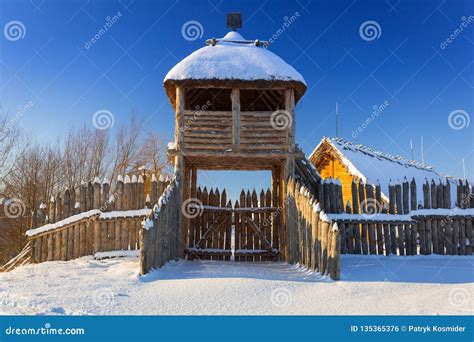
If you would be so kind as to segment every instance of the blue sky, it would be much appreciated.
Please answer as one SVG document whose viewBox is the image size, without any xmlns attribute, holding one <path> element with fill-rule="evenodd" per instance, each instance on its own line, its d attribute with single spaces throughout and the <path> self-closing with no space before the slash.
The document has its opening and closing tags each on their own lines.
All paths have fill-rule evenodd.
<svg viewBox="0 0 474 342">
<path fill-rule="evenodd" d="M 31 101 L 34 105 L 20 118 L 20 124 L 38 140 L 55 140 L 63 135 L 71 125 L 92 124 L 92 116 L 97 110 L 106 109 L 114 113 L 115 123 L 126 122 L 132 110 L 146 120 L 146 129 L 157 131 L 169 141 L 173 138 L 174 114 L 162 86 L 163 77 L 178 61 L 202 46 L 207 38 L 224 36 L 226 32 L 226 12 L 241 11 L 245 22 L 241 33 L 246 38 L 268 40 L 283 24 L 286 18 L 298 12 L 299 16 L 269 48 L 296 68 L 304 77 L 308 85 L 307 93 L 297 106 L 297 141 L 308 155 L 323 136 L 333 136 L 335 132 L 335 102 L 340 104 L 340 136 L 386 152 L 410 157 L 410 138 L 414 142 L 415 159 L 420 160 L 420 136 L 424 137 L 425 161 L 444 173 L 463 177 L 461 161 L 465 157 L 466 175 L 473 180 L 473 122 L 461 129 L 453 129 L 448 121 L 449 113 L 462 109 L 461 116 L 470 121 L 473 111 L 473 67 L 474 21 L 470 21 L 446 46 L 440 47 L 470 15 L 474 15 L 474 6 L 468 1 L 419 1 L 415 0 L 367 1 L 219 1 L 173 1 L 103 0 L 99 1 L 5 0 L 0 5 L 0 23 L 3 28 L 11 21 L 20 21 L 24 27 L 24 38 L 11 41 L 4 33 L 0 38 L 0 103 L 12 112 Z M 203 184 L 228 186 L 234 194 L 239 187 L 269 186 L 269 173 L 250 174 L 221 173 L 200 175 Z M 183 25 L 192 20 L 198 21 L 203 29 L 201 39 L 190 41 L 184 39 L 181 32 Z M 380 28 L 378 39 L 363 40 L 359 31 L 361 24 L 370 20 L 376 22 Z M 372 113 L 374 105 L 380 105 L 386 102 L 390 105 L 354 139 L 353 133 Z M 88 50 L 84 45 L 119 11 L 122 15 Z"/>
</svg>

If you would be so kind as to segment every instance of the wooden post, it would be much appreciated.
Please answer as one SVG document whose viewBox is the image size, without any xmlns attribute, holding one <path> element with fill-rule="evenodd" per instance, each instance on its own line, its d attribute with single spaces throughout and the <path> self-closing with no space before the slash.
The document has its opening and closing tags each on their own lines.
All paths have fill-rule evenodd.
<svg viewBox="0 0 474 342">
<path fill-rule="evenodd" d="M 403 256 L 404 254 L 405 256 L 405 235 L 404 228 L 403 224 L 399 224 L 397 227 L 398 233 L 398 243 L 399 255 Z M 399 181 L 398 181 L 395 186 L 396 200 L 397 214 L 403 214 L 402 193 L 402 187 Z"/>
<path fill-rule="evenodd" d="M 104 178 L 102 183 L 101 196 L 101 210 L 104 211 L 110 211 L 113 209 L 112 207 L 114 203 L 110 200 L 110 186 L 109 182 L 107 178 Z"/>
<path fill-rule="evenodd" d="M 295 144 L 295 129 L 296 125 L 295 118 L 295 101 L 294 90 L 292 89 L 286 89 L 285 92 L 285 108 L 286 112 L 290 115 L 289 121 L 291 125 L 288 128 L 288 152 L 292 153 L 294 152 Z"/>
<path fill-rule="evenodd" d="M 410 200 L 409 196 L 410 190 L 409 183 L 406 177 L 405 176 L 402 184 L 403 200 L 403 214 L 408 214 L 410 210 L 409 203 L 410 205 Z M 409 224 L 405 224 L 403 225 L 404 229 L 404 243 L 406 251 L 406 255 L 411 255 L 411 239 L 412 235 L 411 230 L 411 225 Z"/>
<path fill-rule="evenodd" d="M 130 202 L 130 209 L 133 210 L 137 209 L 137 183 L 138 181 L 136 175 L 132 175 L 131 179 L 131 183 Z"/>
<path fill-rule="evenodd" d="M 425 181 L 423 184 L 423 208 L 425 209 L 429 209 L 431 208 L 430 189 L 429 184 L 427 179 L 425 177 Z"/>
<path fill-rule="evenodd" d="M 233 121 L 232 128 L 232 149 L 234 152 L 238 152 L 240 148 L 240 112 L 241 108 L 240 107 L 240 90 L 237 88 L 233 88 L 231 93 L 232 111 L 232 117 Z"/>
<path fill-rule="evenodd" d="M 451 208 L 451 198 L 450 183 L 447 177 L 446 179 L 446 183 L 443 187 L 443 189 L 444 195 L 443 193 L 444 200 L 443 207 L 446 208 Z"/>
<path fill-rule="evenodd" d="M 330 242 L 331 249 L 329 253 L 330 257 L 330 275 L 331 279 L 336 280 L 340 280 L 340 252 L 341 234 L 340 236 L 337 223 L 333 223 L 331 226 L 331 244 Z"/>
<path fill-rule="evenodd" d="M 49 210 L 48 219 L 48 223 L 52 223 L 56 222 L 55 216 L 56 210 L 56 205 L 54 196 L 51 196 L 51 198 L 49 204 Z"/>
<path fill-rule="evenodd" d="M 437 197 L 437 189 L 436 184 L 434 180 L 435 179 L 432 179 L 431 184 L 430 195 L 431 193 L 431 208 L 436 209 L 438 208 Z"/>
<path fill-rule="evenodd" d="M 62 199 L 59 193 L 58 193 L 55 200 L 55 222 L 61 221 L 63 219 L 62 214 Z"/>
<path fill-rule="evenodd" d="M 418 209 L 417 206 L 417 193 L 416 182 L 414 178 L 413 177 L 410 183 L 410 206 L 412 211 L 414 211 Z"/>
<path fill-rule="evenodd" d="M 153 172 L 151 179 L 150 188 L 151 186 L 150 193 L 151 197 L 150 199 L 152 207 L 156 204 L 157 204 L 158 197 L 157 196 L 157 181 L 156 176 Z"/>
<path fill-rule="evenodd" d="M 144 179 L 142 175 L 141 174 L 138 178 L 137 187 L 137 209 L 141 209 L 146 208 L 145 201 L 145 194 L 144 183 Z"/>
<path fill-rule="evenodd" d="M 327 273 L 328 267 L 328 236 L 330 227 L 330 223 L 326 221 L 322 221 L 321 226 L 322 233 L 321 236 L 321 267 L 320 271 L 323 275 Z"/>
<path fill-rule="evenodd" d="M 375 202 L 374 191 L 374 187 L 370 184 L 365 184 L 366 191 L 366 195 L 365 210 L 368 216 L 373 216 L 377 215 L 377 205 Z M 368 228 L 369 250 L 370 254 L 377 254 L 376 245 L 376 240 L 375 227 L 374 223 L 368 223 Z"/>
</svg>

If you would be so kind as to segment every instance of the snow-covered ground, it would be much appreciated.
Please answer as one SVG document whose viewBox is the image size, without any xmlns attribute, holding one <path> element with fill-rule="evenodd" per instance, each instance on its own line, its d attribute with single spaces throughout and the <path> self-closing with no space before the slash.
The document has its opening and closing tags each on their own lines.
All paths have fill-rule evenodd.
<svg viewBox="0 0 474 342">
<path fill-rule="evenodd" d="M 214 314 L 218 315 L 279 314 L 473 314 L 474 288 L 474 257 L 425 256 L 407 257 L 361 256 L 343 256 L 341 273 L 343 278 L 337 282 L 294 266 L 282 263 L 242 263 L 218 261 L 185 261 L 171 262 L 161 269 L 141 278 L 137 275 L 138 259 L 129 257 L 116 259 L 95 260 L 87 257 L 68 262 L 52 262 L 21 267 L 9 273 L 0 274 L 0 314 L 143 314 Z"/>
</svg>

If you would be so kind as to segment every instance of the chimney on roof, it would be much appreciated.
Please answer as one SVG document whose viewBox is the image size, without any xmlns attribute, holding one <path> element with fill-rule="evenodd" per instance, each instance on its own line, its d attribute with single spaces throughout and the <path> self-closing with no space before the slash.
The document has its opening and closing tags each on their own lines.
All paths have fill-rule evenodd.
<svg viewBox="0 0 474 342">
<path fill-rule="evenodd" d="M 227 27 L 232 29 L 232 31 L 237 31 L 237 28 L 242 28 L 242 17 L 240 12 L 232 12 L 227 14 Z"/>
</svg>

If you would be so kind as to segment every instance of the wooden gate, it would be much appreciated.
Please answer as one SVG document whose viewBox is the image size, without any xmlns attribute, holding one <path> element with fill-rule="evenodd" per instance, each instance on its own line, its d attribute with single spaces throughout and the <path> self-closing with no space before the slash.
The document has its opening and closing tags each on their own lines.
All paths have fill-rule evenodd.
<svg viewBox="0 0 474 342">
<path fill-rule="evenodd" d="M 250 192 L 241 191 L 240 198 L 232 205 L 231 200 L 227 201 L 226 190 L 220 193 L 219 189 L 211 189 L 209 193 L 205 187 L 202 191 L 199 187 L 196 197 L 189 200 L 185 209 L 190 221 L 187 237 L 187 247 L 186 252 L 190 260 L 197 258 L 201 259 L 224 260 L 247 261 L 266 261 L 278 259 L 279 232 L 281 211 L 277 207 L 272 205 L 273 198 L 270 190 L 260 192 L 259 198 L 256 191 Z"/>
</svg>

